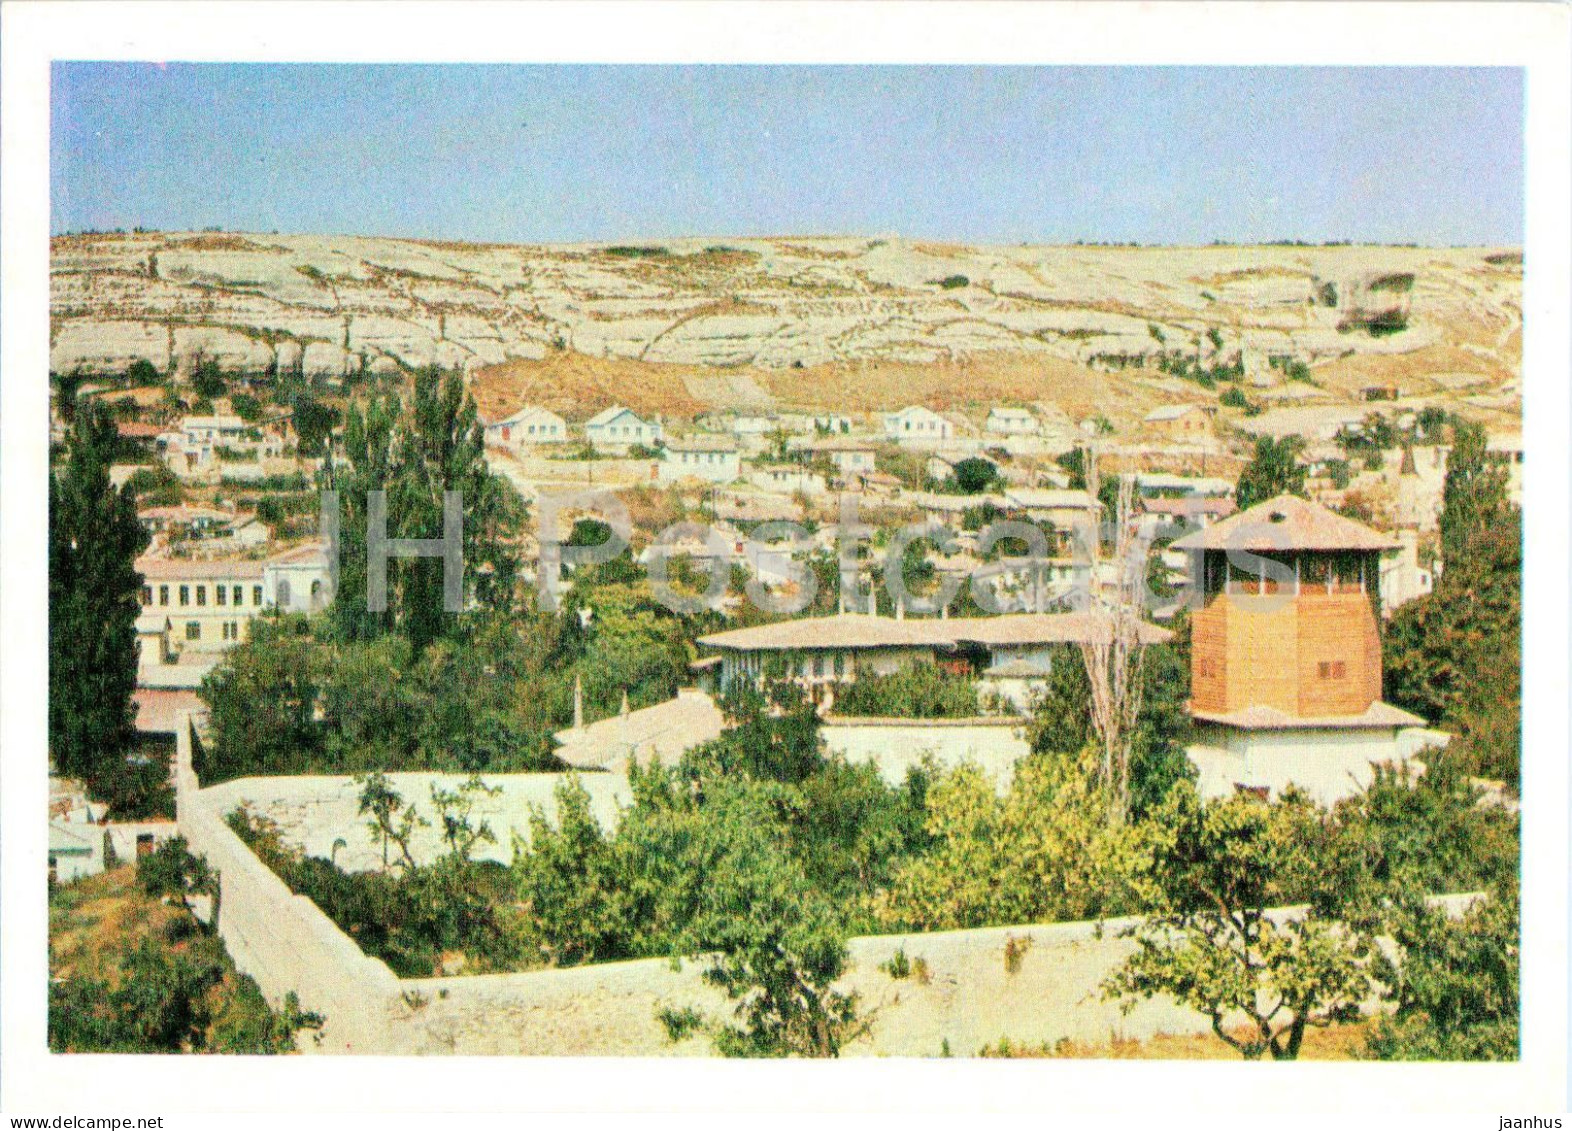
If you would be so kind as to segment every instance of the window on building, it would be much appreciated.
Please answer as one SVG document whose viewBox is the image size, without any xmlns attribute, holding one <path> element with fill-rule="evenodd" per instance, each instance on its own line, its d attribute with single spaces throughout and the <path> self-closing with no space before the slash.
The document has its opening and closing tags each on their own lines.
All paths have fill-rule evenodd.
<svg viewBox="0 0 1572 1131">
<path fill-rule="evenodd" d="M 169 603 L 169 585 L 159 585 L 159 604 L 166 607 Z"/>
<path fill-rule="evenodd" d="M 151 606 L 153 599 L 152 590 L 151 586 L 144 586 L 142 589 L 142 604 L 145 606 Z"/>
<path fill-rule="evenodd" d="M 190 621 L 186 623 L 185 632 L 185 638 L 189 641 L 197 641 L 201 639 L 201 624 L 197 621 Z"/>
<path fill-rule="evenodd" d="M 238 608 L 243 604 L 243 586 L 236 585 L 232 587 L 232 605 Z"/>
<path fill-rule="evenodd" d="M 263 603 L 263 587 L 260 585 L 254 585 L 252 588 L 252 602 L 255 607 L 260 607 Z"/>
<path fill-rule="evenodd" d="M 182 607 L 188 606 L 190 602 L 189 586 L 181 585 L 179 588 L 179 605 Z"/>
<path fill-rule="evenodd" d="M 1342 679 L 1346 677 L 1346 663 L 1342 661 L 1323 661 L 1318 664 L 1318 675 L 1320 679 Z"/>
<path fill-rule="evenodd" d="M 278 607 L 283 608 L 288 608 L 290 601 L 290 586 L 287 579 L 281 579 L 277 582 L 275 602 Z"/>
<path fill-rule="evenodd" d="M 206 606 L 206 585 L 198 585 L 196 588 L 196 604 L 199 606 Z"/>
<path fill-rule="evenodd" d="M 216 605 L 225 606 L 227 602 L 228 589 L 222 585 L 215 586 Z"/>
</svg>

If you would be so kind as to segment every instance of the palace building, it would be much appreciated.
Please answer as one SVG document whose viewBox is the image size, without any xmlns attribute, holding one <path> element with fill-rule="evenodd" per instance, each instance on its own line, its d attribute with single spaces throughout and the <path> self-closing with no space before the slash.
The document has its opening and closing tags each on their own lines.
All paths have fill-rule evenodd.
<svg viewBox="0 0 1572 1131">
<path fill-rule="evenodd" d="M 1241 789 L 1271 794 L 1294 783 L 1325 804 L 1359 791 L 1371 782 L 1374 764 L 1405 761 L 1424 748 L 1444 744 L 1447 736 L 1427 729 L 1423 720 L 1382 701 L 1382 661 L 1379 625 L 1381 558 L 1399 551 L 1399 542 L 1307 500 L 1284 494 L 1173 542 L 1173 548 L 1192 554 L 1204 604 L 1193 616 L 1190 713 L 1198 726 L 1198 743 L 1190 750 L 1203 794 L 1215 796 Z"/>
</svg>

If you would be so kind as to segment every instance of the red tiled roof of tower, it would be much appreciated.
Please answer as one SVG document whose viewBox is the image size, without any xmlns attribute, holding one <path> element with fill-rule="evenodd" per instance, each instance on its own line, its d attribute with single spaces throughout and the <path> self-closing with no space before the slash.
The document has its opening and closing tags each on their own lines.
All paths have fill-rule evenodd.
<svg viewBox="0 0 1572 1131">
<path fill-rule="evenodd" d="M 1396 540 L 1308 500 L 1283 494 L 1174 541 L 1171 548 L 1186 551 L 1232 549 L 1261 552 L 1292 550 L 1353 551 L 1379 551 L 1398 548 Z"/>
</svg>

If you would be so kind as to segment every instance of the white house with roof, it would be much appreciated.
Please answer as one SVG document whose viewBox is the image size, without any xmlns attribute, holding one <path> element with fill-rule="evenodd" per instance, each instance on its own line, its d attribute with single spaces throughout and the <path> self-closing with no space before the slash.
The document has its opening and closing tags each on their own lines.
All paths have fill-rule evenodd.
<svg viewBox="0 0 1572 1131">
<path fill-rule="evenodd" d="M 731 419 L 728 431 L 739 438 L 746 439 L 766 436 L 784 427 L 782 419 L 770 414 L 740 414 Z"/>
<path fill-rule="evenodd" d="M 794 413 L 785 415 L 780 419 L 788 430 L 802 434 L 837 435 L 850 435 L 855 427 L 853 420 L 845 414 L 831 413 Z"/>
<path fill-rule="evenodd" d="M 750 481 L 764 490 L 777 494 L 792 495 L 800 493 L 811 496 L 828 493 L 829 486 L 824 476 L 810 467 L 798 464 L 767 463 L 756 466 L 749 474 Z"/>
<path fill-rule="evenodd" d="M 1050 523 L 1058 530 L 1069 530 L 1100 521 L 1102 509 L 1100 502 L 1084 490 L 1051 488 L 1013 487 L 1005 489 L 1004 496 L 1009 507 L 1024 511 L 1030 520 Z"/>
<path fill-rule="evenodd" d="M 326 543 L 312 542 L 273 555 L 265 561 L 263 573 L 265 592 L 276 608 L 286 612 L 315 613 L 326 607 L 331 598 L 331 576 Z"/>
<path fill-rule="evenodd" d="M 543 407 L 525 406 L 509 416 L 485 424 L 485 440 L 488 444 L 513 448 L 536 445 L 564 444 L 569 438 L 568 426 L 563 418 Z"/>
<path fill-rule="evenodd" d="M 725 688 L 735 680 L 754 682 L 779 675 L 811 689 L 864 676 L 890 674 L 912 664 L 938 663 L 953 671 L 985 679 L 1043 680 L 1048 676 L 1055 647 L 1091 641 L 1110 632 L 1107 620 L 1095 612 L 1021 613 L 969 618 L 905 618 L 856 613 L 790 620 L 700 636 L 697 644 L 720 656 L 719 686 Z M 1169 631 L 1143 621 L 1138 630 L 1144 642 L 1157 643 L 1171 638 Z"/>
<path fill-rule="evenodd" d="M 137 624 L 142 666 L 153 667 L 172 662 L 181 652 L 218 653 L 248 637 L 251 620 L 262 611 L 275 607 L 292 612 L 319 612 L 329 602 L 329 565 L 324 544 L 312 543 L 262 559 L 235 558 L 207 559 L 144 555 L 134 565 L 142 577 L 141 611 Z"/>
<path fill-rule="evenodd" d="M 886 414 L 883 419 L 885 437 L 898 443 L 918 445 L 940 443 L 950 440 L 954 434 L 954 425 L 952 421 L 931 410 L 921 406 L 910 406 L 897 412 Z"/>
<path fill-rule="evenodd" d="M 670 439 L 663 450 L 658 470 L 658 481 L 664 485 L 694 479 L 717 484 L 729 484 L 741 476 L 740 457 L 737 445 L 734 441 L 725 438 L 696 436 Z"/>
<path fill-rule="evenodd" d="M 853 484 L 860 477 L 871 475 L 876 471 L 875 445 L 872 441 L 843 435 L 807 437 L 792 444 L 793 450 L 828 458 L 845 481 Z"/>
<path fill-rule="evenodd" d="M 985 431 L 992 434 L 1006 436 L 1016 436 L 1035 435 L 1038 430 L 1038 423 L 1035 416 L 1027 409 L 1015 407 L 994 407 L 989 413 L 984 424 Z"/>
<path fill-rule="evenodd" d="M 585 425 L 585 438 L 597 448 L 610 451 L 625 451 L 634 444 L 650 447 L 662 439 L 662 424 L 658 421 L 646 421 L 631 410 L 621 406 L 613 406 L 595 415 Z"/>
</svg>

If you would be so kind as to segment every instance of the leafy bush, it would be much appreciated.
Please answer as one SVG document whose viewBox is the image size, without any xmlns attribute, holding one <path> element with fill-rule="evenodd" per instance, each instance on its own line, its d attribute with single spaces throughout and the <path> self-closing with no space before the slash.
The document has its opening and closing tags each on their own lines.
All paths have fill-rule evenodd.
<svg viewBox="0 0 1572 1131">
<path fill-rule="evenodd" d="M 836 714 L 848 717 L 932 718 L 971 718 L 982 714 L 975 680 L 968 675 L 956 675 L 932 663 L 914 663 L 888 674 L 859 673 L 856 678 L 836 686 Z"/>
</svg>

